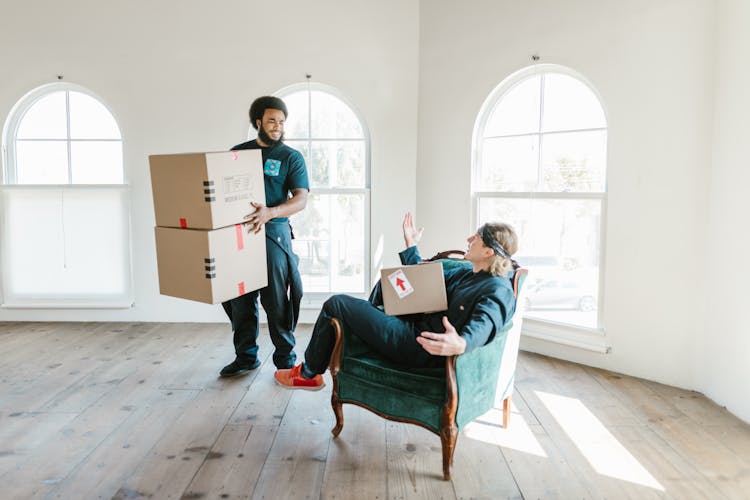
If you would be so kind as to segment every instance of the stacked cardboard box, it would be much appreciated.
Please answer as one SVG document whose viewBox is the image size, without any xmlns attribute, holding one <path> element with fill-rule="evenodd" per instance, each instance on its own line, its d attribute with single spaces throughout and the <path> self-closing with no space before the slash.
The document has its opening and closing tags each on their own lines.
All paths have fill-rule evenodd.
<svg viewBox="0 0 750 500">
<path fill-rule="evenodd" d="M 160 294 L 214 304 L 228 300 L 251 291 L 267 286 L 265 231 L 250 234 L 242 224 L 244 216 L 253 211 L 251 201 L 266 203 L 260 150 L 244 150 L 231 152 L 155 155 L 149 156 L 156 223 L 155 231 Z"/>
</svg>

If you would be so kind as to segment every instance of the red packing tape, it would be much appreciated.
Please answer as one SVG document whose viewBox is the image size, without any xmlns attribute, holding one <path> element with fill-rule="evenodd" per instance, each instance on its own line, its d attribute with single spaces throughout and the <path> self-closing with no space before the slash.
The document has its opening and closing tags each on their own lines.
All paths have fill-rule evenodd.
<svg viewBox="0 0 750 500">
<path fill-rule="evenodd" d="M 181 229 L 182 228 L 187 228 L 187 223 L 186 218 L 180 218 L 179 220 Z"/>
<path fill-rule="evenodd" d="M 243 232 L 243 228 L 242 224 L 237 224 L 235 225 L 237 244 L 237 249 L 241 251 L 244 247 Z"/>
</svg>

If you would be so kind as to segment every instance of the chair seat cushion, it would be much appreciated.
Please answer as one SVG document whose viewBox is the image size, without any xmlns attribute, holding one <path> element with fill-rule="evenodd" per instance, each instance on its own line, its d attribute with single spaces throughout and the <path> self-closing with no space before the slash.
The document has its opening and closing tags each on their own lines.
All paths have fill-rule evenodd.
<svg viewBox="0 0 750 500">
<path fill-rule="evenodd" d="M 385 388 L 389 388 L 417 396 L 424 399 L 440 402 L 445 401 L 446 388 L 445 367 L 429 368 L 408 368 L 390 362 L 373 353 L 367 353 L 352 357 L 342 357 L 342 370 L 350 376 Z"/>
</svg>

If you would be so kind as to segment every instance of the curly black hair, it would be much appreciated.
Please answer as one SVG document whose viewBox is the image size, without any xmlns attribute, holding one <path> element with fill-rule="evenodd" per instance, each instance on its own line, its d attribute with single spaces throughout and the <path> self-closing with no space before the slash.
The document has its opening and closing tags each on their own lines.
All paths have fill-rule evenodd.
<svg viewBox="0 0 750 500">
<path fill-rule="evenodd" d="M 288 111 L 286 105 L 282 99 L 274 96 L 263 96 L 256 99 L 252 104 L 249 110 L 249 114 L 251 125 L 258 131 L 257 120 L 261 120 L 267 108 L 268 109 L 276 109 L 280 110 L 284 113 L 285 119 L 288 115 Z"/>
</svg>

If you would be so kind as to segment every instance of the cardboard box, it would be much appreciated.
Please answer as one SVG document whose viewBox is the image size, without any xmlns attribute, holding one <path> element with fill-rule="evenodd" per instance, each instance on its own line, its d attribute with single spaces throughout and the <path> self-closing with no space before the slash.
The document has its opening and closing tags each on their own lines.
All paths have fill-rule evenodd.
<svg viewBox="0 0 750 500">
<path fill-rule="evenodd" d="M 395 267 L 381 270 L 381 287 L 385 312 L 390 315 L 400 315 L 418 313 L 442 311 L 447 310 L 447 299 L 442 262 L 426 262 L 420 264 Z"/>
<path fill-rule="evenodd" d="M 201 229 L 214 229 L 243 222 L 243 217 L 252 212 L 251 201 L 265 202 L 265 194 L 261 150 L 242 150 L 230 152 L 176 154 L 149 156 L 156 226 Z"/>
<path fill-rule="evenodd" d="M 257 233 L 248 233 L 245 227 L 239 224 L 213 230 L 199 230 L 157 227 L 155 229 L 159 282 L 161 294 L 212 304 L 219 303 L 267 286 L 266 246 L 264 229 Z"/>
</svg>

